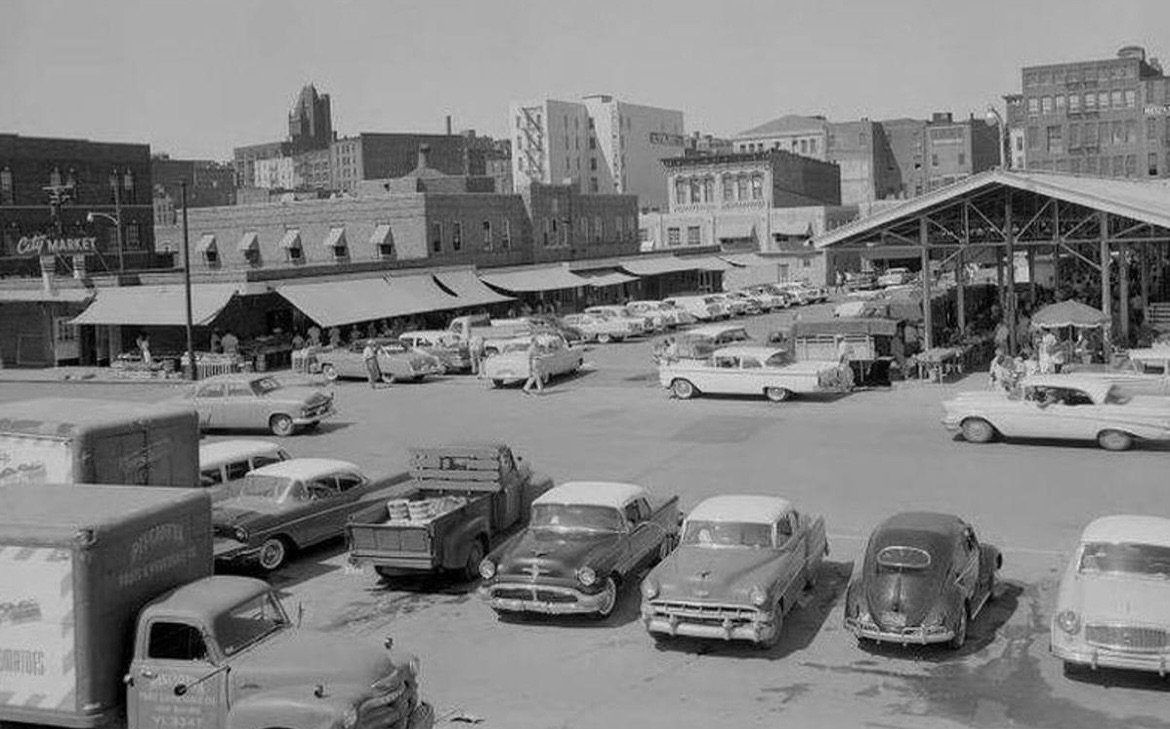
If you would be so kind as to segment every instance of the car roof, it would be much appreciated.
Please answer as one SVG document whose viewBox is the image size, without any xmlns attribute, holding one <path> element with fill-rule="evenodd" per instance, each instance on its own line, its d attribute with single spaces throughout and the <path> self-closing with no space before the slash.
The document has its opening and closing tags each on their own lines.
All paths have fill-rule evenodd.
<svg viewBox="0 0 1170 729">
<path fill-rule="evenodd" d="M 692 520 L 774 524 L 783 514 L 793 509 L 791 503 L 783 498 L 759 495 L 721 495 L 703 500 L 687 515 L 687 519 Z"/>
<path fill-rule="evenodd" d="M 707 335 L 714 336 L 724 332 L 736 330 L 746 330 L 742 325 L 736 324 L 710 324 L 689 328 L 685 333 L 689 335 Z"/>
<path fill-rule="evenodd" d="M 1170 547 L 1170 519 L 1155 516 L 1135 515 L 1113 515 L 1098 518 L 1088 524 L 1082 533 L 1080 542 L 1139 543 Z"/>
<path fill-rule="evenodd" d="M 778 347 L 756 346 L 734 346 L 732 347 L 722 347 L 712 352 L 712 356 L 748 356 L 757 357 L 763 360 L 767 359 L 778 353 L 784 353 L 788 350 Z"/>
<path fill-rule="evenodd" d="M 320 458 L 295 458 L 283 462 L 271 464 L 252 471 L 250 474 L 299 479 L 311 478 L 339 471 L 351 471 L 357 473 L 362 471 L 354 464 L 343 460 Z"/>
<path fill-rule="evenodd" d="M 899 513 L 889 517 L 879 524 L 875 530 L 875 534 L 886 531 L 907 531 L 929 533 L 941 535 L 951 535 L 959 533 L 963 530 L 964 522 L 958 517 L 954 515 L 934 512 L 917 511 Z"/>
<path fill-rule="evenodd" d="M 1022 387 L 1032 387 L 1075 388 L 1085 391 L 1096 401 L 1102 400 L 1114 384 L 1107 379 L 1088 376 L 1079 376 L 1075 374 L 1043 374 L 1027 377 L 1021 383 Z"/>
<path fill-rule="evenodd" d="M 548 491 L 535 500 L 535 504 L 589 505 L 622 508 L 632 500 L 646 495 L 645 488 L 636 484 L 609 482 L 581 481 L 583 482 L 567 482 Z"/>
<path fill-rule="evenodd" d="M 251 456 L 274 452 L 281 449 L 279 445 L 270 441 L 251 439 L 236 439 L 202 444 L 199 447 L 199 464 L 203 466 L 230 461 Z"/>
</svg>

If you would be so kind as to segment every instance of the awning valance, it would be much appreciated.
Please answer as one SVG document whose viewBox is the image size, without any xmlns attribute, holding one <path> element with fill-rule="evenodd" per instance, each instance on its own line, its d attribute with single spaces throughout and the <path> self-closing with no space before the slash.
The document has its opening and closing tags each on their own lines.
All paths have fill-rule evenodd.
<svg viewBox="0 0 1170 729">
<path fill-rule="evenodd" d="M 202 235 L 196 246 L 196 252 L 202 254 L 212 250 L 216 250 L 216 235 L 209 233 Z"/>
<path fill-rule="evenodd" d="M 566 267 L 558 266 L 533 267 L 517 270 L 501 272 L 487 272 L 479 274 L 480 279 L 494 287 L 512 292 L 533 292 L 548 291 L 582 287 L 588 285 L 588 280 L 570 272 Z"/>
<path fill-rule="evenodd" d="M 439 284 L 454 293 L 460 302 L 459 306 L 480 306 L 512 300 L 514 298 L 499 293 L 485 285 L 475 274 L 471 269 L 460 271 L 443 272 L 433 275 Z"/>
<path fill-rule="evenodd" d="M 237 246 L 237 250 L 241 252 L 245 252 L 258 249 L 258 234 L 255 232 L 248 232 L 243 234 Z"/>
<path fill-rule="evenodd" d="M 638 277 L 619 272 L 611 272 L 587 277 L 589 287 L 598 288 L 619 285 L 632 282 L 637 281 Z"/>
<path fill-rule="evenodd" d="M 375 228 L 370 240 L 370 244 L 376 247 L 392 244 L 393 238 L 390 224 L 378 224 Z"/>
<path fill-rule="evenodd" d="M 288 229 L 278 244 L 281 249 L 288 250 L 300 248 L 302 246 L 299 229 Z"/>
<path fill-rule="evenodd" d="M 774 266 L 778 264 L 776 260 L 763 257 L 755 253 L 733 253 L 729 254 L 718 254 L 720 258 L 736 266 L 745 267 L 765 266 L 768 265 Z"/>
<path fill-rule="evenodd" d="M 346 239 L 345 226 L 331 228 L 324 242 L 325 247 L 332 249 L 346 246 Z"/>
<path fill-rule="evenodd" d="M 72 321 L 72 324 L 150 326 L 184 326 L 186 321 L 185 287 L 177 285 L 147 285 L 99 289 L 95 300 L 88 308 Z M 191 288 L 192 298 L 192 321 L 195 326 L 207 325 L 215 319 L 236 293 L 236 286 L 232 284 L 193 284 Z"/>
<path fill-rule="evenodd" d="M 755 225 L 754 221 L 748 220 L 723 220 L 721 219 L 716 221 L 716 237 L 719 239 L 737 240 L 742 239 L 751 239 L 755 238 Z"/>
<path fill-rule="evenodd" d="M 467 305 L 440 289 L 430 274 L 416 274 L 407 276 L 351 280 L 301 284 L 289 284 L 277 287 L 276 291 L 304 314 L 321 326 L 327 327 L 456 308 Z"/>
<path fill-rule="evenodd" d="M 650 276 L 692 270 L 696 270 L 695 266 L 671 255 L 629 259 L 622 260 L 619 265 L 625 271 L 636 276 Z"/>
</svg>

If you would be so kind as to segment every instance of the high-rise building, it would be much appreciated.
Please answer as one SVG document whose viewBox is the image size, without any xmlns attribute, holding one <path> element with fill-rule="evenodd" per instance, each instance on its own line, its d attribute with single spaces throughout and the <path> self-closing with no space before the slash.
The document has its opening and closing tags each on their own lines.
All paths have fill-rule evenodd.
<svg viewBox="0 0 1170 729">
<path fill-rule="evenodd" d="M 627 103 L 606 95 L 586 96 L 580 103 L 547 99 L 530 102 L 513 102 L 510 106 L 510 125 L 512 132 L 512 177 L 518 191 L 534 182 L 549 184 L 569 182 L 586 194 L 636 194 L 642 209 L 665 209 L 667 202 L 663 159 L 683 156 L 686 144 L 683 112 Z"/>
<path fill-rule="evenodd" d="M 1024 67 L 1021 71 L 1022 94 L 1007 97 L 1013 163 L 1020 160 L 1025 168 L 1104 176 L 1149 178 L 1170 176 L 1170 123 L 1170 81 L 1156 59 L 1147 59 L 1144 48 L 1126 45 L 1113 58 Z"/>
<path fill-rule="evenodd" d="M 313 85 L 309 84 L 303 87 L 288 117 L 289 138 L 296 152 L 328 148 L 334 137 L 331 118 L 331 103 L 329 94 L 319 94 Z"/>
</svg>

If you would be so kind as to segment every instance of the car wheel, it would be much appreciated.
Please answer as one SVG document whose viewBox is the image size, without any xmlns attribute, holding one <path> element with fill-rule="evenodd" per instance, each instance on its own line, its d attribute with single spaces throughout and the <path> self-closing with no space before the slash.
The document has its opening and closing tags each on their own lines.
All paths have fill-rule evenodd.
<svg viewBox="0 0 1170 729">
<path fill-rule="evenodd" d="M 286 542 L 282 539 L 278 537 L 273 537 L 264 542 L 260 549 L 258 556 L 258 561 L 259 565 L 264 571 L 269 572 L 275 571 L 284 565 L 287 559 L 288 553 L 288 548 Z"/>
<path fill-rule="evenodd" d="M 607 333 L 597 334 L 597 341 L 602 344 L 607 344 L 611 342 L 612 338 L 610 334 Z"/>
<path fill-rule="evenodd" d="M 612 614 L 617 604 L 618 598 L 618 590 L 616 580 L 611 576 L 606 578 L 602 593 L 608 596 L 598 607 L 597 617 L 600 619 L 606 619 Z"/>
<path fill-rule="evenodd" d="M 382 382 L 386 384 L 393 384 L 397 381 L 394 375 L 389 373 L 382 373 L 381 378 Z"/>
<path fill-rule="evenodd" d="M 484 559 L 485 553 L 483 541 L 477 538 L 469 547 L 467 560 L 462 571 L 462 575 L 465 581 L 472 582 L 479 577 L 479 564 Z"/>
<path fill-rule="evenodd" d="M 1107 430 L 1100 433 L 1097 438 L 1098 443 L 1101 448 L 1112 451 L 1125 451 L 1132 447 L 1133 443 L 1133 437 L 1127 433 L 1115 430 Z"/>
<path fill-rule="evenodd" d="M 677 397 L 684 400 L 692 398 L 696 394 L 697 390 L 691 382 L 685 379 L 676 379 L 671 384 L 671 392 Z"/>
<path fill-rule="evenodd" d="M 962 648 L 966 643 L 968 628 L 968 606 L 965 604 L 961 606 L 958 621 L 956 625 L 954 636 L 949 643 L 949 647 L 956 650 Z"/>
<path fill-rule="evenodd" d="M 280 437 L 284 437 L 292 435 L 295 429 L 295 425 L 292 418 L 285 414 L 276 414 L 271 417 L 269 421 L 269 428 L 273 434 Z"/>
<path fill-rule="evenodd" d="M 973 443 L 987 443 L 994 439 L 996 432 L 993 426 L 987 421 L 981 418 L 969 418 L 962 421 L 961 428 L 964 439 Z"/>
<path fill-rule="evenodd" d="M 336 367 L 330 363 L 325 363 L 321 365 L 321 373 L 325 379 L 332 382 L 338 380 L 338 373 Z"/>
<path fill-rule="evenodd" d="M 792 395 L 791 391 L 785 388 L 779 387 L 769 387 L 764 389 L 764 393 L 768 400 L 778 403 L 786 401 L 790 399 Z"/>
</svg>

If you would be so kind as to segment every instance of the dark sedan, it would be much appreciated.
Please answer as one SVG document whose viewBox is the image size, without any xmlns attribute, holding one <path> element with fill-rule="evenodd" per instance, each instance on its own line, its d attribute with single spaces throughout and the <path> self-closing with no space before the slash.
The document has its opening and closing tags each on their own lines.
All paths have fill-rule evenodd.
<svg viewBox="0 0 1170 729">
<path fill-rule="evenodd" d="M 965 644 L 970 623 L 994 595 L 995 573 L 1003 564 L 999 549 L 979 542 L 972 527 L 957 516 L 926 512 L 905 512 L 886 519 L 871 534 L 862 563 L 847 588 L 844 625 L 861 640 L 911 644 L 945 643 L 955 649 Z"/>
</svg>

